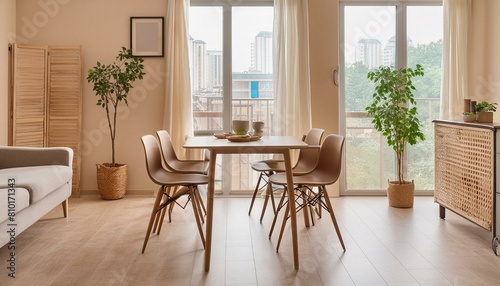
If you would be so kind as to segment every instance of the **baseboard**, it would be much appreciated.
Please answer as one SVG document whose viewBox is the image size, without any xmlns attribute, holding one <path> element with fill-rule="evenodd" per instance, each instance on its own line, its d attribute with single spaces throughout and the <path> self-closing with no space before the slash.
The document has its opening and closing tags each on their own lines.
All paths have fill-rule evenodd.
<svg viewBox="0 0 500 286">
<path fill-rule="evenodd" d="M 127 190 L 126 192 L 126 196 L 129 195 L 140 195 L 144 196 L 145 195 L 150 196 L 154 196 L 155 191 L 153 190 Z M 98 190 L 81 190 L 80 193 L 80 195 L 100 195 Z"/>
</svg>

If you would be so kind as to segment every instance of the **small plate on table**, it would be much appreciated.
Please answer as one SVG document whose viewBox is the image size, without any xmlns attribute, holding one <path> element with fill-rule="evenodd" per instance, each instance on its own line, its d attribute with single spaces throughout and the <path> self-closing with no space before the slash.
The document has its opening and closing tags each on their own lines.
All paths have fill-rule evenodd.
<svg viewBox="0 0 500 286">
<path fill-rule="evenodd" d="M 215 133 L 214 136 L 218 139 L 225 139 L 229 136 L 231 136 L 235 134 L 233 133 Z"/>
</svg>

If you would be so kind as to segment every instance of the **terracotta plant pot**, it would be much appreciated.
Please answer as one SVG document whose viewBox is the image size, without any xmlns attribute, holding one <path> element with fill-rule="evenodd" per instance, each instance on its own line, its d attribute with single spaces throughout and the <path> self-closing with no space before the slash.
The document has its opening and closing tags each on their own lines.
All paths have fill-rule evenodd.
<svg viewBox="0 0 500 286">
<path fill-rule="evenodd" d="M 489 111 L 482 111 L 476 113 L 476 121 L 480 123 L 492 123 L 493 121 L 493 112 Z"/>
</svg>

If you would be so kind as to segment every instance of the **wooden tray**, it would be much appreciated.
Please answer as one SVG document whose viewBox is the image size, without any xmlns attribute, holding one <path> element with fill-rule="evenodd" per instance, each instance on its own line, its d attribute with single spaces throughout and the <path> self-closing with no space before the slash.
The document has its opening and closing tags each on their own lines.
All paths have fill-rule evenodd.
<svg viewBox="0 0 500 286">
<path fill-rule="evenodd" d="M 240 135 L 234 135 L 232 136 L 228 136 L 226 137 L 229 141 L 234 142 L 243 142 L 256 141 L 260 139 L 260 137 L 258 136 Z"/>
</svg>

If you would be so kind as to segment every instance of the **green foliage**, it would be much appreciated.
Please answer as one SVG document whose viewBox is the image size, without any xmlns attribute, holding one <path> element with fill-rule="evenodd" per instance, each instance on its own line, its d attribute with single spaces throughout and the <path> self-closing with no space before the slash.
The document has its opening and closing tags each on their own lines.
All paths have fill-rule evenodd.
<svg viewBox="0 0 500 286">
<path fill-rule="evenodd" d="M 96 105 L 100 106 L 106 110 L 108 125 L 110 130 L 112 153 L 112 166 L 115 166 L 115 147 L 114 142 L 116 134 L 116 124 L 118 104 L 122 101 L 128 105 L 127 98 L 129 92 L 133 87 L 132 83 L 139 79 L 142 79 L 145 74 L 143 71 L 144 67 L 142 58 L 132 56 L 132 51 L 122 47 L 117 56 L 116 61 L 111 64 L 101 64 L 98 60 L 97 65 L 88 70 L 87 82 L 94 83 L 93 90 L 98 98 Z"/>
<path fill-rule="evenodd" d="M 477 103 L 475 106 L 475 111 L 478 112 L 485 112 L 489 111 L 494 112 L 496 111 L 496 107 L 497 103 L 490 103 L 486 101 L 484 101 Z"/>
<path fill-rule="evenodd" d="M 376 130 L 386 137 L 388 146 L 391 146 L 396 153 L 397 161 L 397 169 L 398 179 L 401 184 L 404 180 L 403 163 L 403 154 L 407 143 L 411 145 L 415 144 L 420 140 L 425 140 L 424 133 L 421 131 L 422 125 L 417 116 L 417 111 L 416 104 L 413 93 L 416 89 L 412 82 L 412 78 L 418 76 L 424 76 L 424 71 L 422 66 L 417 64 L 415 68 L 402 68 L 398 70 L 391 67 L 383 66 L 369 72 L 367 76 L 369 80 L 375 83 L 375 92 L 372 96 L 372 102 L 366 109 L 368 116 L 373 117 L 372 122 Z"/>
</svg>

